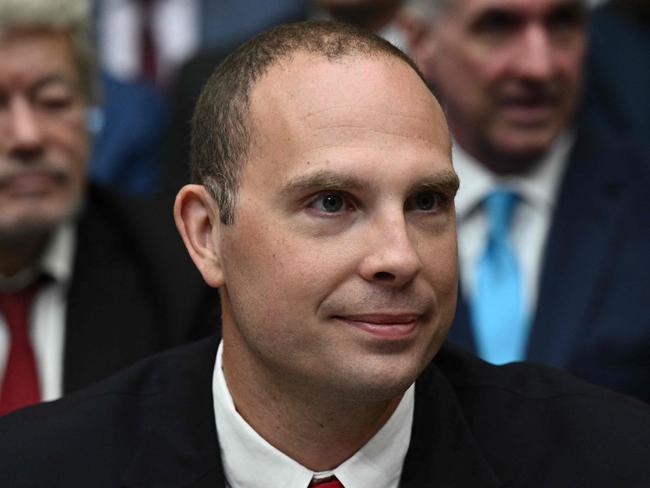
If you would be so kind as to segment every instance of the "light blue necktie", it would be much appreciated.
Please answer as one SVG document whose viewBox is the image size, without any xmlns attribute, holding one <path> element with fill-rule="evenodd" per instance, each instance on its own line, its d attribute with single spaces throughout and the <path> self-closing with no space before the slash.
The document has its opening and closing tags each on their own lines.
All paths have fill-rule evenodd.
<svg viewBox="0 0 650 488">
<path fill-rule="evenodd" d="M 472 301 L 472 317 L 478 355 L 484 359 L 495 364 L 501 364 L 524 359 L 528 333 L 528 319 L 524 307 L 522 279 L 518 263 L 509 238 L 509 225 L 518 196 L 510 190 L 496 190 L 487 197 L 483 204 L 488 215 L 488 231 L 485 249 L 476 266 L 474 297 Z"/>
</svg>

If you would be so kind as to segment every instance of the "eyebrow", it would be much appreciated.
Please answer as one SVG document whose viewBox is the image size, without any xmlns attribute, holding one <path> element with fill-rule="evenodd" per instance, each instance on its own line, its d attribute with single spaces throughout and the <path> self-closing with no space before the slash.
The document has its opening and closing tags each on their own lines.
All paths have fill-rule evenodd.
<svg viewBox="0 0 650 488">
<path fill-rule="evenodd" d="M 342 189 L 365 190 L 369 189 L 369 184 L 353 176 L 345 175 L 329 170 L 323 169 L 307 175 L 302 175 L 288 181 L 281 189 L 281 193 L 285 195 L 289 195 L 315 189 L 324 190 L 337 190 Z"/>
<path fill-rule="evenodd" d="M 455 196 L 459 188 L 460 184 L 459 178 L 455 172 L 450 170 L 440 170 L 430 177 L 415 183 L 409 190 L 410 194 L 423 191 L 431 191 L 443 194 L 451 198 Z"/>
<path fill-rule="evenodd" d="M 50 75 L 41 79 L 36 83 L 32 87 L 32 91 L 36 92 L 48 86 L 57 85 L 61 85 L 71 89 L 75 90 L 79 87 L 79 83 L 64 76 L 56 74 Z"/>
<path fill-rule="evenodd" d="M 305 192 L 311 190 L 318 190 L 322 191 L 347 189 L 348 190 L 369 190 L 371 186 L 369 182 L 365 181 L 353 176 L 341 174 L 327 169 L 323 169 L 307 175 L 302 175 L 290 180 L 282 186 L 280 192 L 284 195 L 290 195 Z M 413 184 L 409 189 L 409 193 L 429 190 L 443 193 L 449 196 L 453 197 L 459 188 L 459 180 L 455 172 L 451 170 L 440 170 L 430 176 L 421 179 Z"/>
</svg>

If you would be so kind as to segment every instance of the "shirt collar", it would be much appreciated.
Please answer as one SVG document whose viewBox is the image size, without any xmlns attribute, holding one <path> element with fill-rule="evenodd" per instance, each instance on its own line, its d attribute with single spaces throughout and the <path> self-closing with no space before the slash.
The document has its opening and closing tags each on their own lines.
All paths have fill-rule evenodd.
<svg viewBox="0 0 650 488">
<path fill-rule="evenodd" d="M 45 251 L 40 262 L 41 271 L 46 274 L 55 281 L 61 283 L 67 283 L 72 275 L 73 257 L 75 253 L 76 241 L 73 225 L 72 223 L 66 223 L 58 228 Z"/>
<path fill-rule="evenodd" d="M 414 406 L 414 385 L 409 388 L 386 424 L 356 453 L 332 471 L 315 473 L 295 461 L 269 444 L 237 413 L 222 371 L 222 343 L 219 347 L 213 377 L 213 387 L 214 409 L 224 471 L 230 486 L 252 488 L 272 486 L 281 486 L 289 488 L 306 488 L 314 476 L 323 477 L 334 474 L 345 487 L 352 488 L 359 487 L 392 488 L 397 486 L 410 440 Z"/>
<path fill-rule="evenodd" d="M 573 144 L 575 137 L 572 132 L 565 132 L 559 136 L 550 149 L 541 157 L 539 162 L 533 165 L 533 170 L 525 174 L 500 176 L 493 173 L 461 148 L 458 144 L 454 143 L 452 152 L 455 169 L 459 177 L 461 184 L 456 200 L 456 209 L 458 217 L 461 221 L 475 209 L 495 187 L 501 186 L 515 190 L 525 201 L 534 206 L 549 210 L 553 208 L 561 177 L 568 162 L 570 149 Z"/>
<path fill-rule="evenodd" d="M 0 275 L 0 289 L 7 290 L 15 290 L 20 289 L 34 281 L 39 275 L 43 274 L 58 283 L 65 284 L 69 281 L 72 273 L 73 260 L 76 244 L 76 239 L 72 222 L 66 222 L 58 227 L 54 232 L 47 244 L 36 265 L 26 269 L 22 270 L 10 278 Z"/>
</svg>

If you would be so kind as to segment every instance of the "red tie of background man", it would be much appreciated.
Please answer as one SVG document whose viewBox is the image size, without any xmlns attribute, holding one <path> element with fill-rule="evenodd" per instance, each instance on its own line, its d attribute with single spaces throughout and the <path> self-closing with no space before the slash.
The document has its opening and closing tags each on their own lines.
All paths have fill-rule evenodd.
<svg viewBox="0 0 650 488">
<path fill-rule="evenodd" d="M 41 401 L 39 382 L 34 354 L 31 346 L 29 334 L 29 318 L 31 305 L 39 284 L 38 282 L 22 290 L 14 292 L 0 292 L 0 312 L 5 319 L 9 329 L 11 343 L 0 394 L 0 416 L 22 407 Z"/>
<path fill-rule="evenodd" d="M 330 477 L 322 480 L 314 480 L 310 483 L 309 488 L 344 488 L 340 481 L 335 477 Z"/>
<path fill-rule="evenodd" d="M 158 73 L 156 45 L 152 25 L 152 5 L 155 0 L 139 0 L 141 12 L 141 67 L 143 78 L 155 84 L 157 80 Z"/>
</svg>

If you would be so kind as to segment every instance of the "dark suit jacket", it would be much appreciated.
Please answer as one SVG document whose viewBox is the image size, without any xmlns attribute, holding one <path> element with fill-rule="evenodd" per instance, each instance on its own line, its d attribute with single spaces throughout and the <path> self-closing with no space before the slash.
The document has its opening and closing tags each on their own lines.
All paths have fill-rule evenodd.
<svg viewBox="0 0 650 488">
<path fill-rule="evenodd" d="M 630 6 L 626 7 L 623 3 L 610 1 L 595 9 L 591 17 L 588 56 L 587 55 L 585 94 L 582 110 L 582 117 L 590 123 L 597 124 L 605 129 L 630 137 L 650 148 L 650 90 L 650 9 L 646 7 L 637 11 Z"/>
<path fill-rule="evenodd" d="M 411 443 L 405 461 L 401 483 L 402 488 L 482 487 L 572 487 L 650 487 L 650 409 L 644 403 L 594 387 L 555 370 L 523 364 L 494 367 L 452 347 L 444 347 L 416 384 L 414 420 Z M 91 388 L 53 403 L 28 408 L 0 419 L 0 481 L 13 488 L 42 487 L 124 487 L 137 488 L 224 487 L 224 478 L 214 416 L 211 381 L 218 340 L 216 336 L 151 358 Z"/>
<path fill-rule="evenodd" d="M 77 244 L 66 306 L 66 330 L 64 352 L 64 393 L 81 388 L 157 351 L 214 333 L 219 327 L 218 293 L 205 285 L 191 261 L 173 224 L 171 208 L 160 208 L 156 202 L 130 199 L 106 189 L 91 186 L 86 205 L 77 226 Z"/>
<path fill-rule="evenodd" d="M 588 380 L 650 401 L 650 197 L 648 172 L 650 161 L 606 133 L 594 132 L 584 129 L 577 137 L 561 187 L 544 255 L 537 308 L 533 320 L 527 355 L 530 359 L 562 368 Z M 451 341 L 473 350 L 474 346 L 467 307 L 460 296 L 456 319 L 449 336 Z"/>
</svg>

